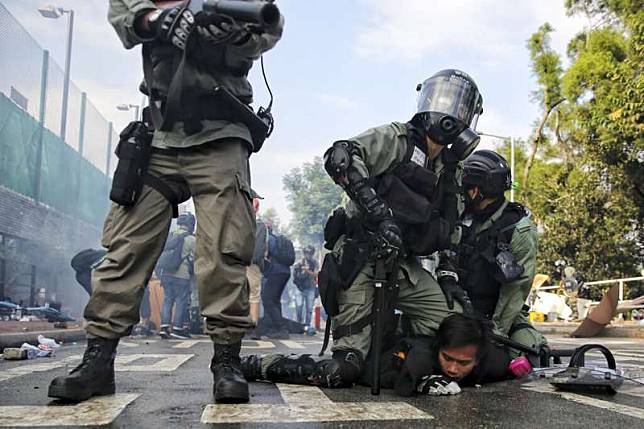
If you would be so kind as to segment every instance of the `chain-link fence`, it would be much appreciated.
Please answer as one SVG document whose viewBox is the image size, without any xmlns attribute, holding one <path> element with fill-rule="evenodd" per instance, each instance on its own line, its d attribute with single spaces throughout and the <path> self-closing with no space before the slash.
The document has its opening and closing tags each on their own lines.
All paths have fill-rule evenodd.
<svg viewBox="0 0 644 429">
<path fill-rule="evenodd" d="M 110 122 L 104 118 L 85 93 L 71 81 L 69 85 L 65 139 L 61 139 L 62 102 L 64 87 L 64 71 L 18 22 L 4 6 L 0 3 L 0 185 L 49 205 L 64 212 L 99 225 L 107 208 L 107 196 L 109 181 L 116 165 L 113 153 L 118 137 Z"/>
</svg>

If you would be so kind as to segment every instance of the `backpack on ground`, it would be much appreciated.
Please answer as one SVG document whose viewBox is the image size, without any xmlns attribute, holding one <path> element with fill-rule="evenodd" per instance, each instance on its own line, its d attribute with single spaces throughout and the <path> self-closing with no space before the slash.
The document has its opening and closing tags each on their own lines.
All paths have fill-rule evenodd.
<svg viewBox="0 0 644 429">
<path fill-rule="evenodd" d="M 173 273 L 178 271 L 183 261 L 183 245 L 185 238 L 191 233 L 184 232 L 168 239 L 157 263 L 157 271 Z"/>
<path fill-rule="evenodd" d="M 293 242 L 283 235 L 276 236 L 276 249 L 273 256 L 278 262 L 289 267 L 293 265 L 295 261 L 295 252 Z"/>
</svg>

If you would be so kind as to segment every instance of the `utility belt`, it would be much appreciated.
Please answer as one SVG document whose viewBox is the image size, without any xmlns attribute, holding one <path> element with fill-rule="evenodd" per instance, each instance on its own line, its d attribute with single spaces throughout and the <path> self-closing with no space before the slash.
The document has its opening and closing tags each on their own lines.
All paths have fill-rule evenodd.
<svg viewBox="0 0 644 429">
<path fill-rule="evenodd" d="M 181 111 L 174 114 L 171 120 L 165 124 L 162 130 L 169 130 L 174 122 L 179 121 L 183 122 L 184 131 L 188 136 L 200 132 L 203 128 L 202 120 L 217 120 L 241 123 L 247 127 L 251 135 L 253 152 L 258 152 L 266 139 L 269 127 L 260 116 L 254 113 L 249 104 L 250 100 L 239 99 L 224 87 L 218 86 L 210 93 L 196 97 L 193 102 L 181 107 Z M 167 103 L 162 101 L 160 111 L 167 111 Z"/>
<path fill-rule="evenodd" d="M 178 217 L 178 205 L 190 198 L 190 194 L 178 193 L 161 179 L 148 173 L 149 162 L 153 151 L 151 146 L 152 138 L 152 131 L 144 122 L 136 121 L 130 123 L 120 134 L 120 139 L 115 151 L 119 160 L 113 177 L 110 198 L 113 202 L 127 208 L 135 206 L 141 194 L 144 184 L 150 186 L 166 198 L 171 204 L 174 218 Z"/>
</svg>

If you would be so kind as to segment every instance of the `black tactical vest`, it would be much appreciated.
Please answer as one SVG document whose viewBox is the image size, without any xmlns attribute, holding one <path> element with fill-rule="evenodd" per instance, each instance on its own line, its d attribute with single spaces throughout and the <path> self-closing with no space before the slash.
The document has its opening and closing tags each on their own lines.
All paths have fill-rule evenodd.
<svg viewBox="0 0 644 429">
<path fill-rule="evenodd" d="M 436 251 L 446 249 L 449 245 L 450 234 L 458 218 L 457 195 L 463 191 L 456 183 L 455 174 L 457 162 L 448 162 L 444 156 L 445 169 L 439 178 L 428 166 L 429 160 L 426 153 L 426 146 L 419 132 L 408 123 L 408 148 L 405 160 L 388 172 L 377 179 L 376 191 L 392 210 L 394 217 L 401 225 L 406 249 L 409 254 L 421 256 L 428 255 Z M 418 162 L 419 158 L 425 160 L 424 166 Z"/>
<path fill-rule="evenodd" d="M 487 229 L 477 236 L 474 231 L 477 225 L 476 223 L 464 229 L 458 252 L 459 256 L 460 276 L 464 280 L 462 284 L 468 294 L 477 313 L 489 319 L 493 316 L 499 296 L 501 287 L 503 283 L 499 275 L 495 259 L 501 248 L 510 244 L 515 225 L 528 214 L 521 204 L 509 202 L 500 218 Z"/>
</svg>

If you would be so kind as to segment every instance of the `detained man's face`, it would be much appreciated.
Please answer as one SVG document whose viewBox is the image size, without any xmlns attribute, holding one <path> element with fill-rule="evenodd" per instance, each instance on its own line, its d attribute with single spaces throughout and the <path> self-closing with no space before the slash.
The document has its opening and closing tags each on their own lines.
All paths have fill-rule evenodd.
<svg viewBox="0 0 644 429">
<path fill-rule="evenodd" d="M 477 345 L 468 345 L 466 346 L 449 348 L 445 347 L 439 349 L 438 356 L 439 363 L 443 374 L 453 380 L 458 381 L 464 378 L 471 373 L 477 363 L 476 355 L 477 353 Z"/>
</svg>

